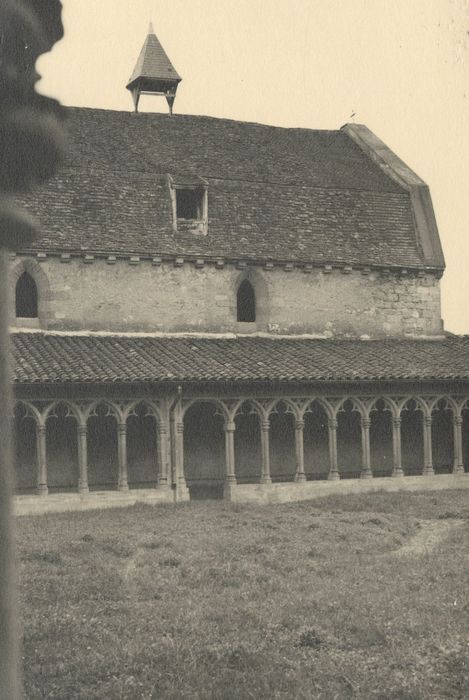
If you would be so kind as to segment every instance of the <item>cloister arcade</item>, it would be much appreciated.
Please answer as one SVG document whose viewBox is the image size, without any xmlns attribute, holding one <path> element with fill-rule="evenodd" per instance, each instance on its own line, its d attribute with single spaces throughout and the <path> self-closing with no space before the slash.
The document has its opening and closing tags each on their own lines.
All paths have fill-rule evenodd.
<svg viewBox="0 0 469 700">
<path fill-rule="evenodd" d="M 231 498 L 240 484 L 262 484 L 268 486 L 275 483 L 442 474 L 461 474 L 469 470 L 469 395 L 392 395 L 299 396 L 261 397 L 167 396 L 157 399 L 36 400 L 18 399 L 15 406 L 16 459 L 17 488 L 19 493 L 35 492 L 44 495 L 51 491 L 127 490 L 137 488 L 173 489 L 176 501 L 208 494 Z"/>
</svg>

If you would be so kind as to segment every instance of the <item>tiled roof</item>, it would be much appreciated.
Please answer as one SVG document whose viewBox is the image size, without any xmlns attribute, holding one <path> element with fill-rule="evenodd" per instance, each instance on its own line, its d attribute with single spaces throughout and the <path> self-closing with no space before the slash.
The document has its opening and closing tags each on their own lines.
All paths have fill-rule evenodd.
<svg viewBox="0 0 469 700">
<path fill-rule="evenodd" d="M 411 267 L 425 266 L 417 240 L 409 193 L 383 171 L 344 131 L 320 131 L 305 129 L 289 129 L 197 116 L 132 113 L 92 109 L 68 109 L 70 142 L 68 159 L 59 175 L 38 191 L 24 198 L 25 206 L 40 218 L 44 231 L 34 250 L 128 254 L 202 256 Z M 209 182 L 209 223 L 207 236 L 174 233 L 167 174 L 176 178 L 201 177 Z"/>
<path fill-rule="evenodd" d="M 13 335 L 16 382 L 20 384 L 35 383 L 72 383 L 189 382 L 229 382 L 258 381 L 279 382 L 395 380 L 469 380 L 469 336 L 450 336 L 441 340 L 331 340 L 300 338 L 234 337 L 230 338 L 126 336 L 51 334 L 36 332 L 18 332 Z"/>
</svg>

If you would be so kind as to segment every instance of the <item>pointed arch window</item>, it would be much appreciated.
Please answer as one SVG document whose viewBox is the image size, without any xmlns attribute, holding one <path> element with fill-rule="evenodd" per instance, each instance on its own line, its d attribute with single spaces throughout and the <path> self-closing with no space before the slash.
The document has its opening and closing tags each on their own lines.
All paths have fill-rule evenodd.
<svg viewBox="0 0 469 700">
<path fill-rule="evenodd" d="M 253 286 L 248 280 L 244 280 L 240 285 L 237 292 L 237 322 L 246 322 L 251 323 L 256 321 L 256 311 L 255 294 Z"/>
<path fill-rule="evenodd" d="M 16 285 L 15 304 L 16 302 L 16 318 L 38 318 L 38 296 L 36 283 L 30 274 L 24 271 L 19 278 Z"/>
</svg>

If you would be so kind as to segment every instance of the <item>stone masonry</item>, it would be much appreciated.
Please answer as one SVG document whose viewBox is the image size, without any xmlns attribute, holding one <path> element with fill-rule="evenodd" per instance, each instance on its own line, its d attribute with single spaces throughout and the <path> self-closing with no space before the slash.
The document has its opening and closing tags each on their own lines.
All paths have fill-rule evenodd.
<svg viewBox="0 0 469 700">
<path fill-rule="evenodd" d="M 52 330 L 98 330 L 124 332 L 268 332 L 276 334 L 310 334 L 328 337 L 430 336 L 441 335 L 440 291 L 438 275 L 422 272 L 358 269 L 347 267 L 297 267 L 293 265 L 240 266 L 223 262 L 207 263 L 203 259 L 188 262 L 181 258 L 166 261 L 141 259 L 137 256 L 122 259 L 89 256 L 77 257 L 44 256 L 40 262 L 19 256 L 11 261 L 12 285 L 25 268 L 32 274 L 38 286 L 40 328 Z M 236 320 L 236 289 L 245 276 L 252 282 L 256 293 L 257 315 L 255 324 L 239 324 Z M 12 307 L 12 327 L 21 322 L 15 320 Z"/>
</svg>

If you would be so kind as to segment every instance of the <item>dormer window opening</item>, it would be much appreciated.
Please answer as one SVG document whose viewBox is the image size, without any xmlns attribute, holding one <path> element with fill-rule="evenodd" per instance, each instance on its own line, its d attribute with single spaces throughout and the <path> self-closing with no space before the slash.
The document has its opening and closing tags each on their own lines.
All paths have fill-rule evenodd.
<svg viewBox="0 0 469 700">
<path fill-rule="evenodd" d="M 252 323 L 256 321 L 256 313 L 255 294 L 253 286 L 248 280 L 244 280 L 239 286 L 237 294 L 237 321 L 239 322 Z"/>
<path fill-rule="evenodd" d="M 16 285 L 15 298 L 16 318 L 38 318 L 38 296 L 36 283 L 30 274 L 23 272 L 19 278 Z"/>
<path fill-rule="evenodd" d="M 187 220 L 199 220 L 203 219 L 203 204 L 204 190 L 199 188 L 185 189 L 179 187 L 176 191 L 176 198 L 177 218 Z"/>
<path fill-rule="evenodd" d="M 208 231 L 208 182 L 200 176 L 194 175 L 168 175 L 172 205 L 173 217 L 173 231 L 184 234 L 207 235 Z"/>
</svg>

